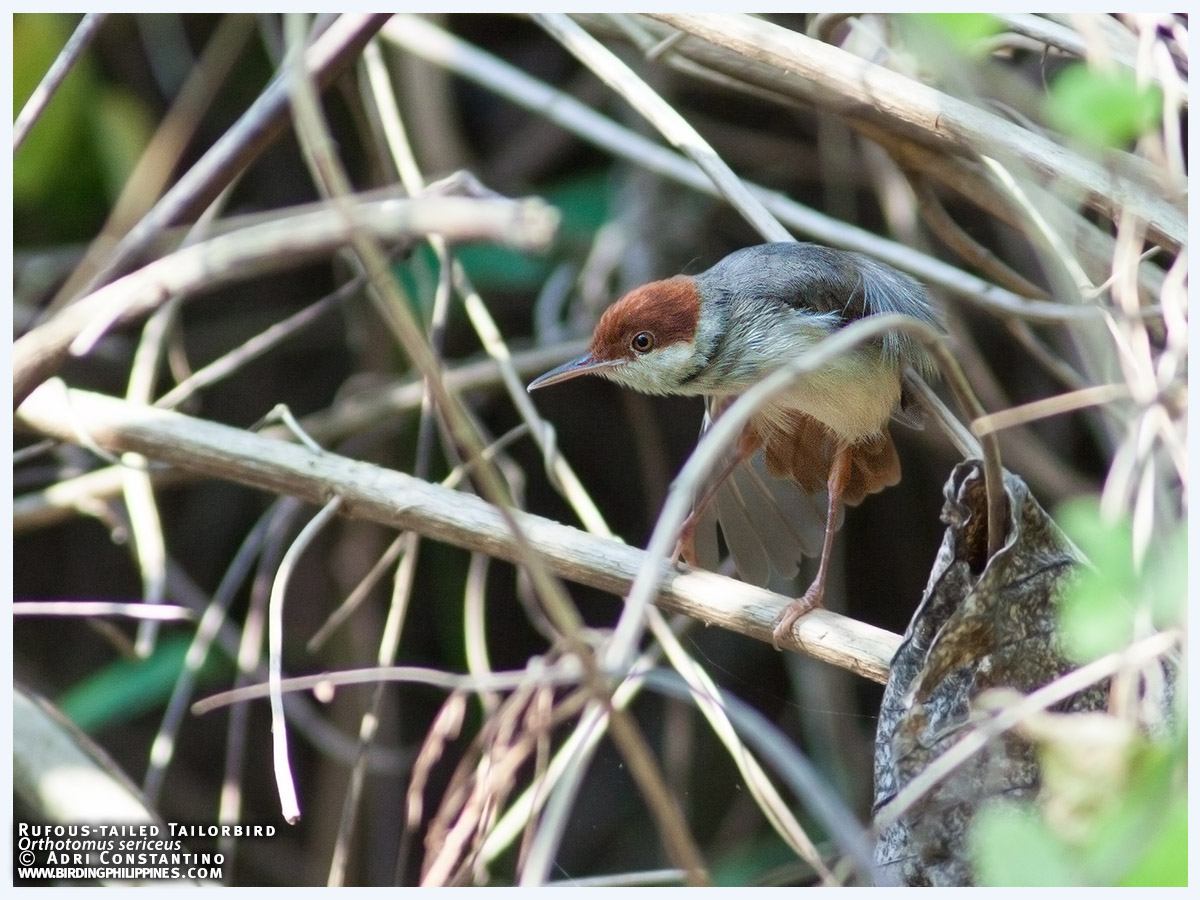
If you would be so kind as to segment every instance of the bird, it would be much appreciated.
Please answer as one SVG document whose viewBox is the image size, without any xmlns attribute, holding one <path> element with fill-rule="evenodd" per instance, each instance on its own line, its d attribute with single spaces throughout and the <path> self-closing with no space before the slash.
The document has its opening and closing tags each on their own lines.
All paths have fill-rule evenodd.
<svg viewBox="0 0 1200 900">
<path fill-rule="evenodd" d="M 587 353 L 537 377 L 528 387 L 530 391 L 590 373 L 645 394 L 703 396 L 712 419 L 750 387 L 854 321 L 877 315 L 902 314 L 941 331 L 940 319 L 924 287 L 912 277 L 864 254 L 789 240 L 741 248 L 697 275 L 678 275 L 635 288 L 605 310 L 595 328 Z M 844 509 L 900 481 L 900 464 L 888 425 L 893 419 L 920 428 L 921 417 L 902 381 L 906 365 L 929 379 L 937 375 L 933 359 L 920 341 L 903 331 L 890 331 L 797 378 L 752 415 L 725 465 L 701 492 L 681 533 L 676 555 L 695 565 L 694 530 L 708 506 L 737 469 L 755 459 L 772 477 L 793 482 L 803 496 L 828 492 L 818 570 L 810 588 L 778 614 L 771 633 L 777 649 L 801 616 L 823 604 L 834 539 Z M 728 547 L 735 548 L 728 523 L 721 519 Z M 741 513 L 753 516 L 759 504 L 743 504 Z"/>
</svg>

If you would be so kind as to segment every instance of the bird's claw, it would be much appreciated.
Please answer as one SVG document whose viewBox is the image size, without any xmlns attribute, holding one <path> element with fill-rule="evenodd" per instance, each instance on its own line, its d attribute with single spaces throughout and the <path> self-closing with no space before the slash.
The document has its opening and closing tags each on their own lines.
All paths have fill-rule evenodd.
<svg viewBox="0 0 1200 900">
<path fill-rule="evenodd" d="M 678 541 L 670 559 L 672 566 L 678 566 L 682 562 L 694 567 L 698 566 L 695 550 L 695 519 L 694 514 L 689 516 L 682 527 Z"/>
<path fill-rule="evenodd" d="M 772 644 L 776 650 L 783 650 L 781 644 L 784 638 L 790 637 L 793 626 L 801 618 L 813 610 L 822 606 L 824 586 L 814 583 L 803 596 L 793 601 L 781 611 L 775 620 L 772 632 Z"/>
</svg>

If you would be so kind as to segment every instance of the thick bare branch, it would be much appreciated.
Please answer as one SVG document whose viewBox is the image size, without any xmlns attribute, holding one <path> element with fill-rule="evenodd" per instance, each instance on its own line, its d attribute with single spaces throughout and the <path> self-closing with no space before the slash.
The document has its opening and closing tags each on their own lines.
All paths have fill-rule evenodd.
<svg viewBox="0 0 1200 900">
<path fill-rule="evenodd" d="M 449 490 L 399 473 L 329 453 L 317 454 L 302 447 L 225 426 L 92 393 L 67 389 L 57 381 L 40 386 L 17 412 L 18 421 L 41 432 L 72 442 L 82 433 L 112 452 L 129 451 L 209 475 L 322 504 L 335 494 L 343 497 L 345 513 L 399 528 L 410 528 L 438 540 L 512 561 L 518 555 L 517 544 L 496 508 L 476 497 Z M 774 617 L 792 599 L 708 572 L 688 569 L 668 573 L 659 587 L 656 602 L 663 609 L 683 613 L 765 642 L 770 641 Z M 539 517 L 513 510 L 513 515 L 552 572 L 566 579 L 624 595 L 642 563 L 643 551 Z M 877 681 L 885 680 L 899 636 L 819 608 L 798 622 L 795 649 Z"/>
</svg>

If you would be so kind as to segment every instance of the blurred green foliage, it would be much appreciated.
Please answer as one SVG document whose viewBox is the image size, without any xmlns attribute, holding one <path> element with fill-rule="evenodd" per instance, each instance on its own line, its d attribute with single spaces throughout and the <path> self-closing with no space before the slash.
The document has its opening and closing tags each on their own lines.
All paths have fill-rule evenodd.
<svg viewBox="0 0 1200 900">
<path fill-rule="evenodd" d="M 1068 67 L 1053 80 L 1047 99 L 1047 115 L 1051 123 L 1068 135 L 1098 148 L 1121 147 L 1158 126 L 1162 111 L 1162 93 L 1158 87 L 1138 85 L 1133 73 L 1126 69 L 1101 71 L 1079 62 Z"/>
<path fill-rule="evenodd" d="M 1078 884 L 1078 875 L 1047 825 L 1027 805 L 1013 802 L 996 802 L 982 808 L 973 821 L 971 831 L 972 856 L 975 860 L 977 884 L 990 886 L 1065 886 Z"/>
<path fill-rule="evenodd" d="M 94 235 L 133 169 L 152 132 L 153 118 L 143 102 L 130 92 L 102 80 L 87 51 L 76 62 L 31 129 L 13 161 L 14 241 L 17 245 L 86 240 Z M 76 17 L 56 14 L 21 14 L 13 17 L 13 92 L 14 114 L 24 106 L 72 33 Z"/>
<path fill-rule="evenodd" d="M 985 886 L 1180 886 L 1188 884 L 1187 829 L 1186 738 L 1152 741 L 1135 733 L 1126 741 L 1081 741 L 1078 714 L 1062 717 L 1060 739 L 1048 740 L 1042 745 L 1044 783 L 1038 804 L 998 800 L 985 806 L 973 820 L 970 835 L 977 884 Z M 1079 760 L 1083 755 L 1102 756 L 1122 769 L 1101 776 Z M 1117 724 L 1112 716 L 1094 714 L 1106 727 Z M 1046 812 L 1052 807 L 1059 811 L 1057 818 Z"/>
<path fill-rule="evenodd" d="M 593 170 L 561 181 L 543 191 L 543 198 L 561 212 L 562 220 L 556 236 L 556 246 L 572 258 L 582 258 L 594 238 L 594 234 L 610 217 L 610 173 L 606 170 Z M 456 255 L 479 290 L 537 291 L 549 275 L 554 263 L 549 255 L 538 256 L 494 245 L 476 244 L 456 249 Z"/>
<path fill-rule="evenodd" d="M 148 711 L 163 708 L 168 700 L 181 673 L 191 639 L 190 635 L 174 635 L 161 637 L 153 653 L 145 659 L 120 659 L 98 670 L 60 696 L 56 702 L 60 709 L 85 732 L 94 733 L 117 724 L 128 721 Z M 232 673 L 232 664 L 225 657 L 210 653 L 202 667 L 198 684 L 212 683 L 224 674 Z"/>
<path fill-rule="evenodd" d="M 982 42 L 1003 29 L 1003 23 L 993 15 L 985 13 L 927 13 L 918 15 L 920 20 L 932 27 L 940 37 L 954 46 L 959 52 L 969 55 L 976 55 L 982 52 Z"/>
<path fill-rule="evenodd" d="M 1043 783 L 1036 803 L 1001 801 L 984 806 L 971 825 L 971 843 L 978 884 L 996 886 L 1113 885 L 1135 886 L 1187 885 L 1187 746 L 1185 706 L 1180 701 L 1160 711 L 1166 720 L 1150 737 L 1127 719 L 1105 713 L 1060 715 L 1046 713 L 1022 726 L 1026 736 L 1037 742 Z M 1094 497 L 1064 503 L 1056 520 L 1093 563 L 1061 600 L 1060 622 L 1065 652 L 1084 663 L 1127 646 L 1148 624 L 1160 629 L 1184 625 L 1187 579 L 1186 526 L 1149 550 L 1140 571 L 1135 567 L 1131 524 L 1127 520 L 1105 521 Z"/>
<path fill-rule="evenodd" d="M 1095 499 L 1081 498 L 1063 505 L 1058 512 L 1056 521 L 1093 564 L 1060 601 L 1060 620 L 1065 648 L 1070 656 L 1080 662 L 1087 662 L 1127 645 L 1134 635 L 1135 620 L 1139 615 L 1148 616 L 1148 623 L 1160 629 L 1180 623 L 1186 602 L 1187 576 L 1187 528 L 1181 528 L 1149 549 L 1140 574 L 1135 570 L 1132 546 L 1132 528 L 1128 521 L 1105 522 Z"/>
</svg>

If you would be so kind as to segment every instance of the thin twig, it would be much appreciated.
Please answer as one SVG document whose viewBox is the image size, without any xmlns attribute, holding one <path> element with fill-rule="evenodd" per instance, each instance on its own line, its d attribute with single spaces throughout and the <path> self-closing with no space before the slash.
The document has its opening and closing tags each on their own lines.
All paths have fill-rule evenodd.
<svg viewBox="0 0 1200 900">
<path fill-rule="evenodd" d="M 1075 289 L 1081 298 L 1089 298 L 1096 295 L 1097 289 L 1091 282 L 1064 239 L 1046 218 L 1041 209 L 1033 202 L 1028 193 L 1006 166 L 989 156 L 983 155 L 982 161 L 1013 200 L 1015 206 L 1023 212 L 1033 234 L 1051 248 L 1056 263 L 1064 268 L 1073 280 Z"/>
<path fill-rule="evenodd" d="M 515 671 L 495 671 L 481 674 L 452 672 L 428 667 L 400 666 L 376 666 L 290 677 L 279 681 L 277 687 L 281 693 L 309 691 L 347 686 L 370 686 L 380 683 L 403 683 L 423 685 L 450 691 L 488 692 L 507 692 L 525 688 L 532 684 L 559 685 L 578 684 L 582 669 L 568 658 L 550 667 L 540 662 L 535 666 Z M 213 694 L 192 704 L 191 711 L 198 716 L 227 706 L 270 697 L 276 686 L 269 683 L 259 683 Z"/>
<path fill-rule="evenodd" d="M 439 235 L 431 235 L 431 243 L 439 258 L 442 273 L 449 276 L 462 300 L 468 316 L 488 355 L 496 361 L 508 395 L 529 428 L 545 459 L 551 483 L 563 494 L 589 531 L 602 536 L 612 536 L 612 532 L 573 469 L 554 446 L 552 426 L 541 418 L 513 364 L 512 354 L 488 309 L 458 260 L 451 258 L 444 240 Z M 409 194 L 416 195 L 426 188 L 426 182 L 410 143 L 395 95 L 385 69 L 377 44 L 372 42 L 364 54 L 364 61 L 393 161 Z"/>
<path fill-rule="evenodd" d="M 136 559 L 143 586 L 143 599 L 151 604 L 163 603 L 166 596 L 166 542 L 145 458 L 131 454 L 123 461 L 124 493 Z M 148 658 L 153 651 L 158 628 L 156 624 L 148 621 L 140 624 L 135 642 L 135 653 L 142 658 Z"/>
<path fill-rule="evenodd" d="M 234 683 L 235 687 L 248 683 L 261 667 L 263 654 L 264 634 L 267 630 L 268 606 L 279 563 L 285 550 L 292 523 L 302 513 L 302 504 L 293 497 L 283 497 L 271 506 L 275 514 L 267 519 L 265 525 L 265 539 L 251 587 L 250 602 L 242 621 L 236 656 L 237 672 Z M 243 786 L 250 721 L 250 707 L 240 706 L 231 710 L 226 735 L 225 762 L 217 821 L 224 823 L 240 821 L 243 802 Z M 231 859 L 238 845 L 230 837 L 218 842 L 219 850 Z"/>
<path fill-rule="evenodd" d="M 1020 405 L 981 417 L 971 422 L 970 426 L 973 433 L 980 436 L 1037 420 L 1111 402 L 1115 400 L 1130 398 L 1130 392 L 1127 384 L 1119 383 L 1093 386 Z"/>
<path fill-rule="evenodd" d="M 606 712 L 599 704 L 592 701 L 582 713 L 572 735 L 578 738 L 579 748 L 571 758 L 549 792 L 537 829 L 525 855 L 518 885 L 522 887 L 536 887 L 546 883 L 572 808 L 602 732 L 601 728 Z"/>
<path fill-rule="evenodd" d="M 1076 390 L 1086 386 L 1087 382 L 1083 375 L 1059 355 L 1040 338 L 1026 321 L 1014 319 L 1006 323 L 1006 328 L 1034 359 L 1067 389 Z"/>
<path fill-rule="evenodd" d="M 886 148 L 903 168 L 937 181 L 974 206 L 1013 228 L 1024 229 L 1026 219 L 980 164 L 960 157 L 946 155 L 876 124 L 860 120 L 854 123 L 855 128 L 866 137 Z M 1114 243 L 1112 236 L 1049 191 L 1037 191 L 1037 204 L 1052 210 L 1055 221 L 1060 222 L 1060 230 L 1072 236 L 1074 250 L 1079 253 L 1093 280 L 1101 280 L 1109 270 Z M 1154 297 L 1162 280 L 1162 271 L 1150 266 L 1139 270 L 1139 278 L 1146 293 Z M 1043 262 L 1052 267 L 1058 265 L 1050 255 L 1044 253 Z"/>
<path fill-rule="evenodd" d="M 968 263 L 982 270 L 998 283 L 1019 294 L 1039 299 L 1046 299 L 1046 292 L 1030 282 L 999 259 L 989 250 L 971 237 L 950 215 L 925 177 L 909 177 L 917 196 L 922 217 L 927 225 L 943 242 Z"/>
<path fill-rule="evenodd" d="M 482 443 L 457 396 L 448 391 L 440 376 L 441 368 L 411 310 L 409 303 L 387 267 L 385 258 L 369 233 L 356 227 L 356 217 L 350 202 L 350 182 L 339 161 L 332 154 L 321 152 L 332 143 L 313 89 L 304 76 L 293 81 L 293 103 L 300 137 L 305 150 L 319 169 L 325 191 L 333 199 L 332 210 L 349 232 L 351 245 L 368 277 L 369 294 L 381 319 L 424 377 L 455 443 L 466 450 L 468 458 L 476 458 L 482 453 Z M 581 619 L 559 584 L 543 570 L 532 547 L 527 544 L 514 518 L 510 523 L 515 540 L 526 549 L 526 561 L 547 610 L 568 640 L 574 641 L 581 624 Z M 490 463 L 484 463 L 477 470 L 483 492 L 503 513 L 511 506 L 506 488 Z M 543 236 L 548 238 L 557 220 L 546 220 L 550 230 Z M 580 644 L 578 650 L 586 656 L 588 650 Z M 427 232 L 442 232 L 437 228 L 429 228 Z"/>
<path fill-rule="evenodd" d="M 383 576 L 387 573 L 400 557 L 404 549 L 405 535 L 400 535 L 385 549 L 366 574 L 307 642 L 306 649 L 315 655 L 336 629 L 349 619 L 367 598 Z"/>
<path fill-rule="evenodd" d="M 993 154 L 1015 159 L 1034 172 L 1056 180 L 1085 198 L 1091 207 L 1116 220 L 1124 210 L 1146 222 L 1152 239 L 1175 252 L 1187 243 L 1187 222 L 1182 212 L 1141 186 L 1114 175 L 1111 171 L 1039 135 L 1011 124 L 998 116 L 914 80 L 829 45 L 771 23 L 742 14 L 707 14 L 651 13 L 654 17 L 701 39 L 789 73 L 796 88 L 836 109 L 850 109 L 901 129 L 919 128 L 928 138 L 950 152 L 973 154 L 984 148 L 994 148 Z"/>
<path fill-rule="evenodd" d="M 627 666 L 644 628 L 644 614 L 668 568 L 667 560 L 698 489 L 727 448 L 733 446 L 752 414 L 773 396 L 794 383 L 797 376 L 817 370 L 860 343 L 893 330 L 915 337 L 930 351 L 965 414 L 972 420 L 984 414 L 940 333 L 921 321 L 902 315 L 875 316 L 850 324 L 747 390 L 714 422 L 671 486 L 649 542 L 646 555 L 605 652 L 605 667 L 620 670 Z M 1004 542 L 1006 509 L 998 444 L 993 434 L 981 438 L 988 500 L 989 558 Z"/>
<path fill-rule="evenodd" d="M 674 143 L 686 152 L 713 181 L 728 200 L 769 240 L 789 240 L 789 234 L 685 120 L 610 52 L 562 14 L 536 14 L 535 19 L 594 71 L 616 89 Z M 632 662 L 633 649 L 643 626 L 645 610 L 650 602 L 655 577 L 646 571 L 640 593 L 637 583 L 606 651 L 606 666 L 619 670 Z M 985 444 L 985 468 L 989 493 L 989 550 L 992 554 L 1002 545 L 1004 509 L 998 489 L 1000 481 L 998 448 L 994 440 Z M 938 361 L 955 376 L 948 378 L 964 408 L 975 412 L 978 406 L 952 356 L 944 351 Z M 655 558 L 655 540 L 663 531 L 661 518 L 651 542 L 650 558 Z M 682 523 L 681 517 L 662 540 L 673 539 Z M 664 560 L 668 549 L 663 547 L 661 551 Z M 689 492 L 680 502 L 695 495 Z"/>
<path fill-rule="evenodd" d="M 210 601 L 206 606 L 190 642 L 179 676 L 175 681 L 160 724 L 151 746 L 146 774 L 143 780 L 143 791 L 151 804 L 157 805 L 167 769 L 174 752 L 177 735 L 198 677 L 210 649 L 226 620 L 229 606 L 246 578 L 264 542 L 268 525 L 276 510 L 274 503 L 252 528 L 240 545 Z"/>
<path fill-rule="evenodd" d="M 563 13 L 534 13 L 534 19 L 629 103 L 705 173 L 725 199 L 739 211 L 767 241 L 786 241 L 794 239 L 788 232 L 685 119 L 610 51 Z"/>
<path fill-rule="evenodd" d="M 12 613 L 16 615 L 51 616 L 120 616 L 161 622 L 194 620 L 195 616 L 190 609 L 168 604 L 126 603 L 102 601 L 13 601 Z"/>
<path fill-rule="evenodd" d="M 43 312 L 43 316 L 73 300 L 100 268 L 108 264 L 115 246 L 160 197 L 179 165 L 182 155 L 204 120 L 205 115 L 253 31 L 254 16 L 230 13 L 222 19 L 138 159 L 112 206 L 98 235 L 91 240 L 84 255 Z"/>
<path fill-rule="evenodd" d="M 661 645 L 668 660 L 691 692 L 691 699 L 708 722 L 714 734 L 726 748 L 743 779 L 749 792 L 769 822 L 782 839 L 828 883 L 833 878 L 813 841 L 785 803 L 752 751 L 746 746 L 728 715 L 726 697 L 703 666 L 690 656 L 659 610 L 652 608 L 649 612 L 649 624 L 656 641 Z"/>
<path fill-rule="evenodd" d="M 323 195 L 331 199 L 334 206 L 341 214 L 349 187 L 333 149 L 332 141 L 321 115 L 317 89 L 307 76 L 303 60 L 306 37 L 307 17 L 300 12 L 285 16 L 285 34 L 288 52 L 285 74 L 289 81 L 298 137 L 316 184 Z M 365 779 L 367 754 L 375 739 L 384 697 L 383 685 L 377 685 L 359 724 L 359 751 L 343 801 L 327 882 L 329 886 L 342 885 Z M 419 535 L 410 530 L 403 537 L 403 554 L 394 577 L 392 596 L 377 653 L 377 663 L 385 666 L 394 662 L 407 612 L 419 554 Z M 433 411 L 427 373 L 425 395 L 422 400 L 414 475 L 424 478 L 431 458 L 433 432 Z M 435 303 L 434 326 L 429 345 L 435 355 L 440 355 L 440 324 L 444 319 L 448 292 L 439 290 Z M 352 242 L 360 258 L 370 260 L 379 253 L 370 241 L 357 236 Z"/>
<path fill-rule="evenodd" d="M 12 726 L 13 792 L 25 813 L 52 828 L 92 823 L 120 821 L 130 827 L 147 826 L 158 834 L 167 834 L 167 826 L 143 799 L 121 769 L 55 707 L 19 684 L 14 684 L 12 690 L 13 721 Z M 137 884 L 152 887 L 155 883 L 148 875 L 136 881 L 121 881 L 121 887 L 127 889 Z M 174 884 L 196 884 L 180 880 Z"/>
<path fill-rule="evenodd" d="M 1075 30 L 1041 15 L 1014 12 L 993 14 L 1014 32 L 1083 59 L 1089 58 L 1089 48 L 1087 43 Z M 1109 51 L 1114 62 L 1131 70 L 1137 68 L 1136 56 L 1128 52 L 1125 46 L 1109 46 Z M 1166 81 L 1159 72 L 1155 77 L 1155 81 L 1161 86 L 1165 86 Z"/>
<path fill-rule="evenodd" d="M 766 760 L 798 797 L 807 799 L 810 811 L 859 873 L 865 884 L 874 884 L 874 863 L 869 842 L 856 817 L 836 792 L 825 789 L 820 775 L 812 763 L 781 735 L 777 729 L 763 714 L 735 696 L 725 698 L 726 713 L 747 742 Z M 674 674 L 651 670 L 642 676 L 651 688 L 671 696 L 693 698 L 692 688 L 680 684 Z"/>
<path fill-rule="evenodd" d="M 486 585 L 491 559 L 487 554 L 472 552 L 468 566 L 463 591 L 464 644 L 467 669 L 472 675 L 485 675 L 494 672 L 488 652 L 486 621 Z M 491 692 L 480 692 L 479 700 L 486 717 L 494 715 L 499 706 L 499 699 Z"/>
<path fill-rule="evenodd" d="M 268 663 L 269 667 L 274 769 L 283 818 L 292 825 L 300 820 L 300 811 L 288 756 L 287 731 L 281 691 L 279 687 L 282 678 L 283 626 L 283 602 L 292 574 L 301 555 L 324 526 L 336 513 L 344 502 L 343 497 L 335 496 L 307 523 L 283 557 L 272 587 L 268 620 Z"/>
<path fill-rule="evenodd" d="M 545 888 L 563 890 L 580 888 L 587 889 L 645 886 L 677 885 L 683 886 L 685 873 L 679 869 L 657 869 L 653 870 L 614 873 L 587 877 L 575 877 L 558 881 L 548 881 Z"/>
<path fill-rule="evenodd" d="M 142 581 L 144 598 L 151 603 L 161 603 L 165 597 L 167 556 L 166 542 L 152 481 L 146 459 L 129 453 L 125 458 L 123 494 L 127 510 L 135 555 Z M 175 327 L 179 303 L 172 301 L 158 308 L 145 323 L 130 368 L 126 399 L 134 403 L 149 403 L 154 394 L 162 355 L 170 331 Z M 135 642 L 135 651 L 141 658 L 148 658 L 153 651 L 158 629 L 145 623 L 139 627 Z"/>
<path fill-rule="evenodd" d="M 226 130 L 197 163 L 182 176 L 112 251 L 107 265 L 89 281 L 83 292 L 91 292 L 114 277 L 165 228 L 184 222 L 197 211 L 205 208 L 282 133 L 288 124 L 288 93 L 283 79 L 277 76 L 232 127 Z M 322 86 L 326 86 L 356 58 L 362 47 L 387 19 L 387 15 L 347 13 L 339 16 L 308 50 L 306 63 Z"/>
<path fill-rule="evenodd" d="M 1109 654 L 1083 666 L 1051 682 L 980 722 L 905 785 L 875 816 L 875 828 L 882 831 L 900 819 L 936 786 L 996 738 L 1018 725 L 1027 717 L 1060 702 L 1127 667 L 1137 666 L 1158 658 L 1173 649 L 1179 643 L 1180 635 L 1174 631 L 1156 634 L 1122 650 Z"/>
<path fill-rule="evenodd" d="M 122 468 L 118 466 L 96 470 L 14 498 L 13 505 L 13 528 L 18 534 L 54 525 L 76 514 L 94 515 L 104 504 L 119 495 L 122 489 Z M 348 435 L 357 434 L 396 418 L 397 414 L 412 410 L 422 404 L 423 386 L 420 380 L 406 379 L 342 397 L 329 409 L 315 413 L 300 420 L 304 429 L 320 443 L 332 445 Z M 581 340 L 515 352 L 512 361 L 518 376 L 527 378 L 547 370 L 581 353 L 586 345 Z M 445 370 L 443 377 L 452 391 L 463 393 L 494 387 L 502 376 L 498 365 L 494 360 L 483 358 L 457 364 Z M 156 467 L 151 474 L 156 486 L 160 488 L 189 480 L 194 476 L 185 470 Z M 265 437 L 290 439 L 284 428 L 263 429 Z"/>
<path fill-rule="evenodd" d="M 155 401 L 153 405 L 163 408 L 174 408 L 197 393 L 227 378 L 252 361 L 259 358 L 314 322 L 361 289 L 361 279 L 352 279 L 324 297 L 269 327 L 193 373 Z"/>
<path fill-rule="evenodd" d="M 370 278 L 370 293 L 383 319 L 418 368 L 427 377 L 427 385 L 456 442 L 465 449 L 472 460 L 481 457 L 483 446 L 458 398 L 448 393 L 440 380 L 440 367 L 385 265 L 385 257 L 372 237 L 353 229 L 350 244 Z M 484 494 L 498 505 L 518 546 L 540 599 L 566 645 L 583 663 L 592 706 L 606 707 L 609 690 L 606 678 L 597 670 L 590 646 L 581 638 L 582 620 L 559 581 L 551 576 L 508 509 L 512 501 L 496 469 L 485 459 L 474 471 Z M 613 711 L 611 733 L 651 811 L 672 861 L 689 870 L 692 882 L 704 879 L 695 843 L 665 787 L 649 749 L 634 722 L 622 711 Z M 293 64 L 292 99 L 301 146 L 309 158 L 335 208 L 352 228 L 354 222 L 344 201 L 350 194 L 350 181 L 336 156 L 330 152 L 332 141 L 322 116 L 315 90 L 309 84 L 298 56 Z"/>
</svg>

